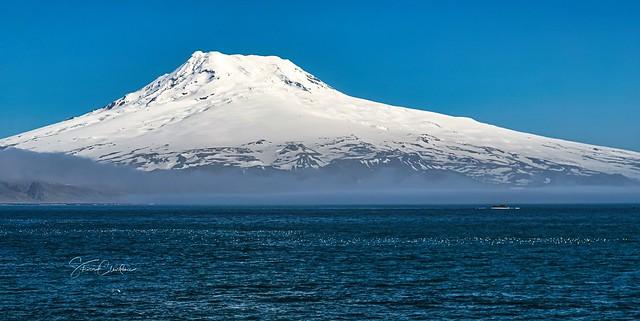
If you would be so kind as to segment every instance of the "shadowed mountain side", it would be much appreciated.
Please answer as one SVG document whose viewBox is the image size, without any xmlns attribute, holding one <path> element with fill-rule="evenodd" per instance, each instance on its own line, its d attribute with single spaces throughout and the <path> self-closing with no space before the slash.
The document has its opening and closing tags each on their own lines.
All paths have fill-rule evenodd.
<svg viewBox="0 0 640 321">
<path fill-rule="evenodd" d="M 97 191 L 87 187 L 58 184 L 54 184 L 38 181 L 6 182 L 0 181 L 0 202 L 5 203 L 72 203 L 76 202 L 87 203 L 94 203 L 109 202 L 117 199 L 119 195 Z"/>
</svg>

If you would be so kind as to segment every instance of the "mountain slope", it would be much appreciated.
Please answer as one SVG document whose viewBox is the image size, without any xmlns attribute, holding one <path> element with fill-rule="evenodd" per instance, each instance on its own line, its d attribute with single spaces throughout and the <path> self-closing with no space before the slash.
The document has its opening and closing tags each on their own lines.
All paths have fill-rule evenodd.
<svg viewBox="0 0 640 321">
<path fill-rule="evenodd" d="M 530 185 L 565 183 L 614 184 L 640 181 L 640 153 L 571 142 L 512 131 L 464 118 L 382 104 L 348 96 L 337 91 L 289 61 L 275 57 L 227 55 L 216 52 L 195 52 L 187 62 L 171 73 L 162 76 L 143 88 L 127 95 L 100 109 L 76 118 L 1 140 L 0 146 L 43 152 L 58 152 L 90 158 L 98 161 L 134 166 L 144 171 L 212 167 L 232 167 L 289 171 L 315 169 L 343 171 L 357 168 L 365 171 L 391 167 L 417 173 L 441 171 L 464 175 L 482 182 Z"/>
<path fill-rule="evenodd" d="M 117 195 L 113 193 L 99 192 L 85 186 L 76 186 L 61 184 L 46 183 L 37 181 L 25 182 L 8 182 L 0 181 L 0 203 L 43 203 L 66 202 L 102 202 L 116 199 Z"/>
</svg>

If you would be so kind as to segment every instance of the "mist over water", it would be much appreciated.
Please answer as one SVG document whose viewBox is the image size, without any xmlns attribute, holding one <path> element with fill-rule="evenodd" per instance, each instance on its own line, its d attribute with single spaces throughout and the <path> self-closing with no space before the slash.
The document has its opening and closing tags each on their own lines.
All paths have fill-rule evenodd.
<svg viewBox="0 0 640 321">
<path fill-rule="evenodd" d="M 442 174 L 426 177 L 388 169 L 373 171 L 365 175 L 354 175 L 311 170 L 303 172 L 290 172 L 210 168 L 190 170 L 143 172 L 130 167 L 96 163 L 88 159 L 60 154 L 37 153 L 14 149 L 0 150 L 0 183 L 13 184 L 37 182 L 51 184 L 53 190 L 60 186 L 71 186 L 101 194 L 99 198 L 73 199 L 68 201 L 179 204 L 274 205 L 337 204 L 469 204 L 502 203 L 635 203 L 640 201 L 640 189 L 639 185 L 613 186 L 584 186 L 572 185 L 526 188 L 502 185 L 481 184 L 461 176 Z"/>
</svg>

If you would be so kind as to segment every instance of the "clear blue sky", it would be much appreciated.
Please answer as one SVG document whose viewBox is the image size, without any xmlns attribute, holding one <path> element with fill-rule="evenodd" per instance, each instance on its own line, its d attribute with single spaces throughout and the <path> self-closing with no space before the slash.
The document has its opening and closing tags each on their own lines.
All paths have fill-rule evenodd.
<svg viewBox="0 0 640 321">
<path fill-rule="evenodd" d="M 90 111 L 146 84 L 161 74 L 172 70 L 183 62 L 196 50 L 278 55 L 289 59 L 343 92 L 372 100 L 463 116 L 509 128 L 555 137 L 640 151 L 640 1 L 438 1 L 361 1 L 172 1 L 59 1 L 7 1 L 0 1 L 0 137 L 8 136 Z"/>
</svg>

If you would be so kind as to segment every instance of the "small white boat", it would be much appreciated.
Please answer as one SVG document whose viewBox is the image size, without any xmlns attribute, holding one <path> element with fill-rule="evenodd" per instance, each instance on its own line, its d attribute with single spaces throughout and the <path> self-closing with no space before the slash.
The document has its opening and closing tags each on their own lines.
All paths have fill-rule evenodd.
<svg viewBox="0 0 640 321">
<path fill-rule="evenodd" d="M 519 207 L 512 207 L 505 204 L 496 204 L 498 205 L 493 205 L 489 208 L 492 210 L 518 210 L 521 208 Z"/>
</svg>

